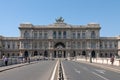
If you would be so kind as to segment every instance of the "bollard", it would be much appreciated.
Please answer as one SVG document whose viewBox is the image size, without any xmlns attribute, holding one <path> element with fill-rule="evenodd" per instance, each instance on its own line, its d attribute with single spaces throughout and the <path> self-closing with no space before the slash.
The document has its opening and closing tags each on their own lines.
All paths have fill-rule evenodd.
<svg viewBox="0 0 120 80">
<path fill-rule="evenodd" d="M 119 61 L 119 67 L 120 65 L 120 59 Z"/>
<path fill-rule="evenodd" d="M 107 60 L 107 65 L 108 63 L 108 58 Z"/>
</svg>

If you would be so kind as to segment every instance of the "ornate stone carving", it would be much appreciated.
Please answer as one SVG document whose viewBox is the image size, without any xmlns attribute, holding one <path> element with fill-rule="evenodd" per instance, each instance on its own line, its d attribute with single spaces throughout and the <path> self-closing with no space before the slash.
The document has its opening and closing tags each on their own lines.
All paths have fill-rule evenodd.
<svg viewBox="0 0 120 80">
<path fill-rule="evenodd" d="M 58 17 L 56 20 L 56 22 L 64 22 L 64 19 L 62 17 Z"/>
</svg>

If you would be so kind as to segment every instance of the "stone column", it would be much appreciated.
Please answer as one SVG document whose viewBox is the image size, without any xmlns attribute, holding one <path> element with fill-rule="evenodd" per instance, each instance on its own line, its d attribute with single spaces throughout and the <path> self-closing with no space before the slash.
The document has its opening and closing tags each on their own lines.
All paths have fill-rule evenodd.
<svg viewBox="0 0 120 80">
<path fill-rule="evenodd" d="M 48 47 L 49 45 L 48 49 L 50 49 L 51 44 L 50 40 L 48 43 L 49 43 Z"/>
<path fill-rule="evenodd" d="M 2 55 L 0 50 L 0 58 L 2 58 Z"/>
<path fill-rule="evenodd" d="M 24 52 L 20 51 L 19 55 L 20 53 L 20 56 L 23 56 Z"/>
<path fill-rule="evenodd" d="M 29 55 L 31 58 L 32 54 L 32 51 L 29 51 Z"/>
<path fill-rule="evenodd" d="M 96 53 L 96 58 L 98 58 L 99 57 L 99 53 L 97 51 Z"/>
<path fill-rule="evenodd" d="M 49 50 L 49 58 L 52 59 L 52 54 Z"/>
<path fill-rule="evenodd" d="M 58 31 L 56 31 L 56 37 L 58 40 Z"/>
</svg>

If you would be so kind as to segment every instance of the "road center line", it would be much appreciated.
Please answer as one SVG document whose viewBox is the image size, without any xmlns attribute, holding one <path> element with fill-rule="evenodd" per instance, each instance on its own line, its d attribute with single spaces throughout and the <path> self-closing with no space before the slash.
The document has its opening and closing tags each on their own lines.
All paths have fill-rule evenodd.
<svg viewBox="0 0 120 80">
<path fill-rule="evenodd" d="M 96 75 L 105 80 L 110 80 L 94 72 L 91 72 L 95 75 Z"/>
</svg>

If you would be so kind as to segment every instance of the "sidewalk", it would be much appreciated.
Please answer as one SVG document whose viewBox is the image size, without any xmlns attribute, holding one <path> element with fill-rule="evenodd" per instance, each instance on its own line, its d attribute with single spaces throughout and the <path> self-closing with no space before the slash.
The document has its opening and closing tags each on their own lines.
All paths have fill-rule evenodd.
<svg viewBox="0 0 120 80">
<path fill-rule="evenodd" d="M 13 65 L 5 66 L 0 67 L 0 72 L 1 72 L 12 69 L 20 67 L 27 65 L 29 65 L 29 63 L 20 63 L 22 64 L 17 64 Z M 30 64 L 34 64 L 36 61 L 35 62 L 31 62 Z"/>
<path fill-rule="evenodd" d="M 120 73 L 120 66 L 113 65 L 109 64 L 105 64 L 97 62 L 98 61 L 90 63 L 90 61 L 88 60 L 82 59 L 78 59 L 74 61 L 79 62 L 85 63 L 91 65 L 92 65 L 106 69 L 108 69 L 112 71 L 114 71 L 118 73 Z"/>
</svg>

